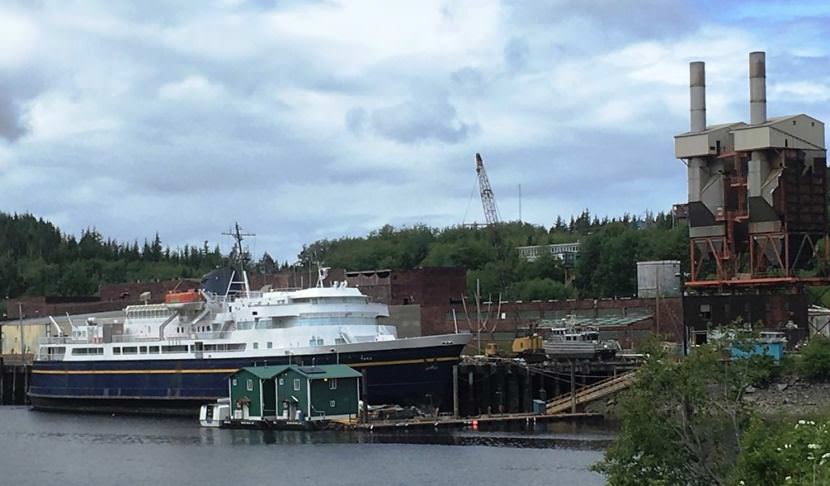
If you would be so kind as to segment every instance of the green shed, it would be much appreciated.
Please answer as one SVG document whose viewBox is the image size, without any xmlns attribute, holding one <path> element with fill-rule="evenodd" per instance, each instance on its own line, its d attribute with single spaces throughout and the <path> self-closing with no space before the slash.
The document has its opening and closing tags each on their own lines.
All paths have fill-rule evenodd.
<svg viewBox="0 0 830 486">
<path fill-rule="evenodd" d="M 287 420 L 297 420 L 299 411 L 302 417 L 311 420 L 346 418 L 357 415 L 359 410 L 359 386 L 360 373 L 345 365 L 325 365 L 308 367 L 295 365 L 245 367 L 232 375 L 229 381 L 229 393 L 233 409 L 232 417 L 236 419 L 260 419 L 267 418 Z"/>
</svg>

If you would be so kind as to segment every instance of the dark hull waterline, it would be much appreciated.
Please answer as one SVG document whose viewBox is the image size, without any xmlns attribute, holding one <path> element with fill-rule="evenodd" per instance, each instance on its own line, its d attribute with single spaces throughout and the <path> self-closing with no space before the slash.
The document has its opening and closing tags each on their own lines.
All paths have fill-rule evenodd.
<svg viewBox="0 0 830 486">
<path fill-rule="evenodd" d="M 34 409 L 112 413 L 172 414 L 195 414 L 201 405 L 228 395 L 227 377 L 240 367 L 294 363 L 306 365 L 340 363 L 349 365 L 362 373 L 366 380 L 366 399 L 371 404 L 432 405 L 446 410 L 452 407 L 452 366 L 458 362 L 463 345 L 446 345 L 420 348 L 367 351 L 351 353 L 247 358 L 112 361 L 35 361 L 29 396 Z"/>
</svg>

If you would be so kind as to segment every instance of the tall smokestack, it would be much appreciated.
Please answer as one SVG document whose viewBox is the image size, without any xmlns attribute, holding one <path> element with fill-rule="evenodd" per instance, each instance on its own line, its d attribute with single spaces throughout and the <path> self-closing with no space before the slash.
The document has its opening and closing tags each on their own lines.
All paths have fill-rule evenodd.
<svg viewBox="0 0 830 486">
<path fill-rule="evenodd" d="M 767 121 L 765 71 L 765 52 L 762 51 L 750 52 L 749 59 L 750 95 L 750 121 L 753 125 L 763 123 Z"/>
<path fill-rule="evenodd" d="M 699 132 L 706 129 L 706 112 L 705 89 L 705 62 L 690 62 L 690 132 Z"/>
</svg>

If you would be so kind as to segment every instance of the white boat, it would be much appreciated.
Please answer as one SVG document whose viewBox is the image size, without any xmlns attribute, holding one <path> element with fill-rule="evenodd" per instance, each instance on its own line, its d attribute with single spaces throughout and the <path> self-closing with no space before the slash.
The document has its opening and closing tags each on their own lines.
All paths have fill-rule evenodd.
<svg viewBox="0 0 830 486">
<path fill-rule="evenodd" d="M 230 400 L 227 398 L 222 398 L 213 403 L 202 405 L 200 409 L 199 418 L 201 426 L 206 427 L 211 427 L 216 428 L 221 427 L 225 420 L 229 420 L 231 411 Z"/>
<path fill-rule="evenodd" d="M 395 326 L 387 323 L 389 316 L 387 305 L 372 302 L 358 290 L 340 282 L 324 287 L 327 268 L 320 268 L 317 288 L 251 291 L 244 269 L 213 272 L 207 276 L 200 291 L 170 294 L 165 303 L 127 306 L 123 322 L 89 322 L 73 327 L 72 335 L 43 339 L 33 368 L 30 398 L 34 408 L 103 411 L 173 412 L 183 410 L 193 411 L 226 395 L 226 376 L 240 368 L 265 364 L 347 364 L 363 373 L 367 388 L 365 395 L 370 403 L 426 403 L 431 400 L 450 406 L 452 365 L 458 362 L 462 348 L 472 340 L 469 333 L 398 339 Z M 241 250 L 241 236 L 236 243 Z"/>
</svg>

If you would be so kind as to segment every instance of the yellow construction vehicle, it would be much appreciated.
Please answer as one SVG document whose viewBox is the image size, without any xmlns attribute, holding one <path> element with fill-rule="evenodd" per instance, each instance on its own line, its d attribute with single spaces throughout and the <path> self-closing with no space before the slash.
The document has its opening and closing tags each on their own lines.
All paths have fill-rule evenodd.
<svg viewBox="0 0 830 486">
<path fill-rule="evenodd" d="M 518 337 L 513 340 L 511 346 L 511 353 L 507 354 L 500 351 L 497 342 L 488 342 L 485 347 L 485 356 L 493 358 L 497 357 L 508 358 L 522 358 L 529 362 L 540 362 L 545 360 L 545 354 L 543 346 L 543 340 L 541 336 L 534 334 L 528 336 Z"/>
</svg>

